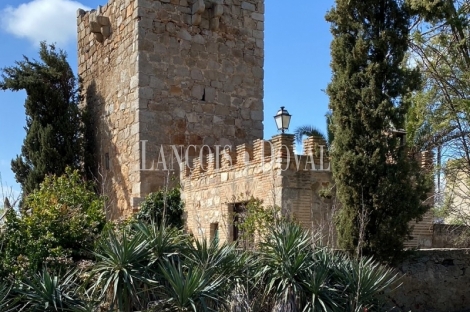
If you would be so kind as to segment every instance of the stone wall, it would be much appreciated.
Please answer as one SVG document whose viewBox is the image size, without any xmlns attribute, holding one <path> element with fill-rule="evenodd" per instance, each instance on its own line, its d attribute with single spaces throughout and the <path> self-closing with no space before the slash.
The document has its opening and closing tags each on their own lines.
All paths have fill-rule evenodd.
<svg viewBox="0 0 470 312">
<path fill-rule="evenodd" d="M 164 184 L 165 172 L 156 170 L 142 171 L 142 167 L 150 168 L 162 145 L 237 145 L 263 137 L 264 0 L 227 0 L 223 1 L 183 0 L 111 0 L 108 4 L 90 12 L 78 11 L 78 41 L 79 72 L 84 84 L 84 98 L 83 105 L 92 108 L 95 117 L 96 147 L 96 162 L 100 165 L 96 176 L 101 180 L 103 192 L 110 198 L 108 216 L 114 218 L 130 213 L 148 192 L 155 191 Z M 146 142 L 147 162 L 142 164 L 142 141 Z"/>
<path fill-rule="evenodd" d="M 269 141 L 257 140 L 250 144 L 243 144 L 226 151 L 222 150 L 195 157 L 191 171 L 188 166 L 180 175 L 188 230 L 198 238 L 210 238 L 214 231 L 210 229 L 217 225 L 221 241 L 233 241 L 233 205 L 247 202 L 252 197 L 262 200 L 265 207 L 277 206 L 281 208 L 284 215 L 288 215 L 299 222 L 305 229 L 321 233 L 324 237 L 324 243 L 335 244 L 335 233 L 332 218 L 333 202 L 321 193 L 332 188 L 332 175 L 327 155 L 326 142 L 317 137 L 309 137 L 303 143 L 304 155 L 295 155 L 293 135 L 283 134 L 275 136 Z M 407 248 L 430 247 L 432 240 L 432 215 L 428 212 L 421 221 L 410 222 L 414 228 L 412 234 L 413 239 L 405 243 Z M 424 153 L 419 160 L 424 162 L 429 158 Z"/>
<path fill-rule="evenodd" d="M 171 1 L 138 0 L 139 31 L 139 68 L 140 140 L 148 140 L 147 155 L 156 155 L 161 145 L 229 145 L 233 146 L 263 138 L 264 16 L 264 0 L 238 1 Z M 156 172 L 148 172 L 142 174 L 141 178 L 140 193 L 145 194 L 161 186 L 161 179 L 155 179 Z"/>
<path fill-rule="evenodd" d="M 78 72 L 83 81 L 83 105 L 87 106 L 92 112 L 97 151 L 95 158 L 98 168 L 96 174 L 101 182 L 101 191 L 109 197 L 109 209 L 106 215 L 111 218 L 125 214 L 132 197 L 138 195 L 139 191 L 132 188 L 140 180 L 139 174 L 136 170 L 139 166 L 138 152 L 139 148 L 139 105 L 138 88 L 134 82 L 138 76 L 138 52 L 136 39 L 138 35 L 138 22 L 136 14 L 137 0 L 114 0 L 106 5 L 90 12 L 78 11 L 78 57 L 79 65 Z"/>
<path fill-rule="evenodd" d="M 413 228 L 412 239 L 404 243 L 404 247 L 412 247 L 429 248 L 433 247 L 433 228 L 434 216 L 431 208 L 429 211 L 425 213 L 419 221 L 414 220 L 409 223 Z M 434 161 L 432 152 L 425 151 L 415 156 L 418 163 L 422 169 L 427 172 L 433 172 L 433 167 Z M 435 191 L 433 184 L 426 197 L 425 203 L 432 207 L 434 206 L 434 201 Z"/>
<path fill-rule="evenodd" d="M 195 237 L 209 239 L 214 234 L 212 229 L 215 224 L 218 229 L 220 241 L 233 241 L 233 205 L 245 202 L 253 197 L 263 200 L 265 207 L 277 206 L 282 208 L 282 214 L 290 216 L 301 223 L 305 229 L 321 230 L 327 240 L 329 231 L 331 207 L 330 200 L 320 197 L 317 191 L 331 186 L 331 173 L 328 169 L 330 164 L 325 159 L 325 163 L 320 164 L 320 155 L 314 150 L 316 138 L 309 138 L 306 142 L 306 155 L 297 155 L 298 163 L 294 158 L 293 135 L 279 135 L 274 137 L 270 141 L 256 140 L 251 145 L 247 144 L 239 145 L 230 152 L 222 153 L 218 161 L 215 153 L 208 154 L 202 162 L 199 157 L 195 159 L 192 172 L 188 169 L 181 173 L 181 179 L 184 197 L 186 214 L 186 222 L 188 229 Z"/>
<path fill-rule="evenodd" d="M 390 304 L 395 306 L 394 311 L 417 311 L 438 312 L 461 311 L 470 311 L 470 249 L 427 249 L 418 251 L 406 261 L 397 267 L 403 276 L 401 280 L 402 286 L 387 295 L 391 298 Z"/>
</svg>

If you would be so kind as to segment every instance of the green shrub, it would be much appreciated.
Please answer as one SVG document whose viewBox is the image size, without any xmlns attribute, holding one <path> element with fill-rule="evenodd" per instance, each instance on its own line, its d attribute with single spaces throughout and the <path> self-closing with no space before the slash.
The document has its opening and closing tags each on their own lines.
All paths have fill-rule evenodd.
<svg viewBox="0 0 470 312">
<path fill-rule="evenodd" d="M 263 205 L 263 201 L 257 198 L 251 197 L 249 201 L 245 203 L 241 211 L 233 214 L 233 219 L 237 219 L 239 221 L 233 221 L 239 230 L 239 239 L 238 241 L 239 247 L 248 248 L 255 248 L 259 242 L 264 240 L 269 232 L 276 223 L 283 219 L 279 206 L 270 207 L 266 207 Z"/>
<path fill-rule="evenodd" d="M 52 176 L 46 177 L 40 188 L 27 196 L 24 200 L 24 206 L 20 215 L 11 209 L 7 214 L 4 227 L 0 237 L 1 244 L 0 261 L 0 273 L 17 275 L 27 271 L 37 272 L 45 262 L 50 266 L 55 265 L 63 266 L 75 260 L 90 259 L 94 244 L 106 222 L 103 210 L 103 200 L 93 192 L 92 185 L 82 180 L 78 172 L 67 169 L 66 174 L 60 177 Z"/>
<path fill-rule="evenodd" d="M 182 218 L 184 209 L 184 204 L 181 198 L 181 194 L 180 189 L 175 187 L 166 192 L 162 190 L 152 193 L 147 196 L 135 218 L 142 221 L 151 222 L 159 224 L 164 221 L 166 225 L 173 226 L 179 228 L 183 228 L 184 223 Z M 163 218 L 164 214 L 166 218 Z"/>
</svg>

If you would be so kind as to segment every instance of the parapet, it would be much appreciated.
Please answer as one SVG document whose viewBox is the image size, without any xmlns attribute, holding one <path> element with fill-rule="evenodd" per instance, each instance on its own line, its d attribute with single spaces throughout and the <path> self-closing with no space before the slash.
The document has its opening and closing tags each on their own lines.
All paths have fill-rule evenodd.
<svg viewBox="0 0 470 312">
<path fill-rule="evenodd" d="M 265 140 L 257 139 L 250 144 L 246 143 L 234 147 L 230 146 L 211 148 L 202 148 L 198 157 L 193 158 L 192 167 L 187 166 L 181 171 L 182 179 L 188 179 L 193 180 L 219 172 L 226 172 L 232 170 L 238 170 L 248 167 L 263 167 L 267 165 L 276 166 L 284 171 L 289 170 L 314 171 L 329 171 L 330 167 L 326 143 L 323 139 L 316 137 L 310 137 L 304 140 L 304 150 L 302 155 L 295 153 L 294 136 L 289 134 L 281 134 L 272 137 L 270 140 Z"/>
<path fill-rule="evenodd" d="M 93 34 L 95 40 L 101 43 L 111 35 L 111 24 L 109 16 L 104 16 L 104 14 L 109 14 L 108 7 L 111 2 L 103 6 L 98 6 L 97 10 L 85 11 L 82 9 L 77 9 L 77 22 L 79 29 L 79 31 L 84 30 L 84 34 L 90 35 Z M 79 32 L 79 39 L 81 39 L 80 34 Z M 84 22 L 83 26 L 80 25 Z"/>
</svg>

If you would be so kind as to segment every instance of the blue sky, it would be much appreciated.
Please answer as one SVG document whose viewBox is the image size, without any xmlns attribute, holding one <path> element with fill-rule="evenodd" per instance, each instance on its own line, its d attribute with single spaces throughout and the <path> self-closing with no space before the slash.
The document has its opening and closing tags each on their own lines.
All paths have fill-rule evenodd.
<svg viewBox="0 0 470 312">
<path fill-rule="evenodd" d="M 324 92 L 331 77 L 329 48 L 331 40 L 329 25 L 324 18 L 325 12 L 333 6 L 333 0 L 314 1 L 310 0 L 301 0 L 294 3 L 278 0 L 266 0 L 265 30 L 264 135 L 266 139 L 277 133 L 273 118 L 280 106 L 285 106 L 292 116 L 290 131 L 301 125 L 314 125 L 324 131 L 326 126 L 324 115 L 328 108 L 328 98 Z M 86 9 L 95 8 L 99 5 L 104 5 L 105 1 L 87 0 L 76 1 L 64 0 L 3 0 L 0 5 L 0 68 L 11 66 L 24 55 L 33 58 L 37 57 L 39 42 L 43 40 L 53 43 L 67 52 L 71 66 L 76 71 L 77 65 L 76 54 L 76 9 L 80 7 Z M 16 93 L 0 91 L 0 172 L 3 184 L 15 190 L 20 189 L 10 168 L 10 160 L 21 152 L 21 147 L 25 134 L 25 119 L 24 104 L 25 94 L 21 92 Z"/>
</svg>

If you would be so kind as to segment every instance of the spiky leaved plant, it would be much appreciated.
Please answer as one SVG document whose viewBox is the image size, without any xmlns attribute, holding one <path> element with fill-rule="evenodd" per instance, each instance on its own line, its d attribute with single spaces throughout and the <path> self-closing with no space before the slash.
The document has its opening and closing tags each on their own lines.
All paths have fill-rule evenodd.
<svg viewBox="0 0 470 312">
<path fill-rule="evenodd" d="M 81 300 L 78 292 L 79 288 L 78 277 L 75 271 L 70 271 L 63 275 L 50 274 L 45 268 L 42 272 L 25 277 L 19 282 L 19 286 L 15 290 L 15 295 L 20 299 L 21 311 L 39 312 L 58 311 L 56 312 L 69 311 L 81 311 L 85 303 Z"/>
<path fill-rule="evenodd" d="M 118 311 L 129 312 L 136 308 L 144 308 L 146 304 L 143 299 L 144 297 L 141 291 L 146 286 L 155 284 L 148 269 L 148 265 L 150 257 L 150 252 L 148 243 L 140 233 L 130 233 L 125 229 L 121 234 L 111 230 L 106 237 L 100 241 L 96 252 L 94 252 L 97 261 L 91 271 L 91 278 L 93 282 L 89 290 L 94 294 L 98 294 L 100 299 L 108 301 L 111 310 L 118 309 Z"/>
</svg>

